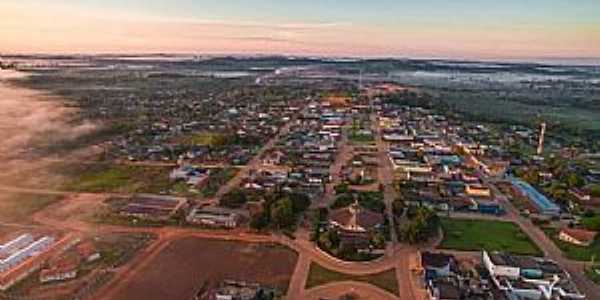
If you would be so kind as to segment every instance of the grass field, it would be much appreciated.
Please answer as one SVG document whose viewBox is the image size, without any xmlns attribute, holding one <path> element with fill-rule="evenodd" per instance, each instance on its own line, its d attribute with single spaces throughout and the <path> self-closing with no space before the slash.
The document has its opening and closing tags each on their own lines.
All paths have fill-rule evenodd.
<svg viewBox="0 0 600 300">
<path fill-rule="evenodd" d="M 584 247 L 578 246 L 568 243 L 562 241 L 557 238 L 557 230 L 552 228 L 544 228 L 543 230 L 553 241 L 556 245 L 563 253 L 566 257 L 573 260 L 582 261 L 591 261 L 593 257 L 597 260 L 600 259 L 600 241 L 598 239 L 594 242 L 588 247 Z"/>
<path fill-rule="evenodd" d="M 483 250 L 492 251 L 504 251 L 516 254 L 527 255 L 542 255 L 541 251 L 525 233 L 521 231 L 517 225 L 509 222 L 478 220 L 467 220 L 443 218 L 441 222 L 444 233 L 444 238 L 439 248 L 468 251 L 479 251 Z"/>
<path fill-rule="evenodd" d="M 48 206 L 62 199 L 62 196 L 48 195 L 20 194 L 4 194 L 0 196 L 0 221 L 5 222 L 25 222 L 29 220 L 32 214 L 43 209 Z"/>
<path fill-rule="evenodd" d="M 399 290 L 395 273 L 395 269 L 390 269 L 384 272 L 367 275 L 358 276 L 345 274 L 327 269 L 316 263 L 311 263 L 309 274 L 305 288 L 308 289 L 333 282 L 350 281 L 355 281 L 368 283 L 387 291 L 395 295 L 399 295 Z"/>
<path fill-rule="evenodd" d="M 168 176 L 171 169 L 164 167 L 149 167 L 101 164 L 97 165 L 80 166 L 66 171 L 69 179 L 62 188 L 67 190 L 81 192 L 103 192 L 126 193 L 156 193 L 170 190 L 173 186 L 173 182 L 170 181 Z"/>
<path fill-rule="evenodd" d="M 286 292 L 297 261 L 297 253 L 287 248 L 278 245 L 245 243 L 205 239 L 189 237 L 180 239 L 172 242 L 135 275 L 128 287 L 118 292 L 113 299 L 143 300 L 166 299 L 193 299 L 193 295 L 201 286 L 213 286 L 226 279 L 258 283 L 275 288 L 282 293 Z"/>
</svg>

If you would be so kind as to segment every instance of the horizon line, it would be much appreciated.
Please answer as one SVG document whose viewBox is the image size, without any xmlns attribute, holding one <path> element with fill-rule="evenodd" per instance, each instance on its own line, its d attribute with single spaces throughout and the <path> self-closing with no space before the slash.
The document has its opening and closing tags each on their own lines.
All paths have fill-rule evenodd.
<svg viewBox="0 0 600 300">
<path fill-rule="evenodd" d="M 594 66 L 600 66 L 600 56 L 596 57 L 578 56 L 559 56 L 519 57 L 515 56 L 497 57 L 474 57 L 458 56 L 454 57 L 450 56 L 430 56 L 382 55 L 336 54 L 325 54 L 321 53 L 309 54 L 285 53 L 235 52 L 220 52 L 202 51 L 198 52 L 180 51 L 130 51 L 125 50 L 121 52 L 117 51 L 111 52 L 32 52 L 22 51 L 16 52 L 10 51 L 4 52 L 0 52 L 0 58 L 8 56 L 46 56 L 50 57 L 69 56 L 92 57 L 112 56 L 116 57 L 121 56 L 163 56 L 167 57 L 188 56 L 200 57 L 204 56 L 211 57 L 274 57 L 297 58 L 338 59 L 345 59 L 374 60 L 381 59 L 404 60 L 428 60 L 474 62 L 503 62 L 544 64 L 544 61 L 556 63 L 562 62 L 568 64 L 579 60 L 583 65 Z"/>
</svg>

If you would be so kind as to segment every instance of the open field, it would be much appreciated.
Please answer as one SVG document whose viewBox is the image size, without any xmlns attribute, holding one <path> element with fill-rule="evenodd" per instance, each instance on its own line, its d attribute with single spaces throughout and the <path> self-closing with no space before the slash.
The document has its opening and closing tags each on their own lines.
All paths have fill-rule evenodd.
<svg viewBox="0 0 600 300">
<path fill-rule="evenodd" d="M 183 238 L 173 242 L 159 254 L 153 260 L 144 270 L 140 270 L 139 277 L 133 278 L 128 288 L 117 293 L 114 299 L 142 299 L 146 300 L 157 299 L 190 299 L 196 290 L 204 284 L 215 284 L 225 279 L 242 280 L 250 282 L 256 282 L 279 289 L 282 293 L 286 291 L 297 260 L 297 254 L 289 249 L 278 246 L 262 244 L 250 244 L 235 242 L 211 240 L 196 238 Z"/>
<path fill-rule="evenodd" d="M 9 223 L 14 222 L 22 223 L 28 221 L 33 214 L 56 202 L 61 200 L 61 196 L 51 195 L 16 194 L 11 193 L 0 194 L 0 221 Z"/>
<path fill-rule="evenodd" d="M 566 257 L 573 260 L 582 261 L 590 261 L 594 258 L 596 259 L 600 258 L 600 240 L 597 239 L 594 243 L 588 247 L 583 247 L 564 242 L 558 239 L 557 234 L 557 230 L 550 228 L 544 228 L 543 230 L 552 240 L 555 244 L 563 253 Z"/>
<path fill-rule="evenodd" d="M 516 254 L 529 255 L 542 255 L 541 251 L 525 233 L 520 230 L 518 226 L 510 222 L 475 220 L 464 220 L 443 218 L 441 222 L 444 233 L 444 238 L 439 248 L 468 251 L 480 251 L 484 249 L 488 251 L 505 251 Z"/>
<path fill-rule="evenodd" d="M 307 282 L 305 288 L 308 289 L 322 285 L 334 282 L 351 281 L 355 281 L 368 283 L 385 290 L 397 296 L 399 292 L 395 270 L 394 268 L 380 273 L 358 276 L 341 273 L 327 269 L 315 263 L 311 263 Z"/>
<path fill-rule="evenodd" d="M 122 165 L 99 164 L 95 165 L 82 165 L 74 166 L 70 165 L 58 171 L 66 174 L 68 178 L 72 178 L 65 183 L 62 188 L 66 190 L 81 192 L 102 192 L 125 193 L 157 193 L 163 191 L 167 191 L 173 187 L 173 183 L 169 179 L 170 168 L 162 167 L 154 167 Z"/>
</svg>

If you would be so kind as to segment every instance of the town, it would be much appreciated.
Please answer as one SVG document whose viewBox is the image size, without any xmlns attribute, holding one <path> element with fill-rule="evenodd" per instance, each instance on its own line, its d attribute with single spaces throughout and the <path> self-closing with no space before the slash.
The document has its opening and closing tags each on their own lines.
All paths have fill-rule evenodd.
<svg viewBox="0 0 600 300">
<path fill-rule="evenodd" d="M 31 72 L 30 76 L 5 83 L 20 89 L 42 90 L 70 100 L 80 113 L 73 123 L 88 121 L 100 124 L 93 132 L 69 137 L 59 143 L 51 134 L 9 161 L 22 169 L 2 176 L 0 191 L 13 195 L 15 206 L 0 206 L 14 218 L 0 223 L 0 298 L 19 299 L 385 299 L 579 300 L 600 298 L 600 264 L 594 262 L 600 252 L 600 159 L 597 141 L 570 131 L 566 120 L 561 123 L 542 114 L 528 122 L 493 120 L 446 107 L 427 86 L 405 83 L 375 72 L 363 74 L 347 66 L 369 67 L 377 61 L 335 62 L 295 58 L 141 58 L 137 61 L 115 56 L 82 58 L 39 58 L 8 57 L 4 72 Z"/>
</svg>

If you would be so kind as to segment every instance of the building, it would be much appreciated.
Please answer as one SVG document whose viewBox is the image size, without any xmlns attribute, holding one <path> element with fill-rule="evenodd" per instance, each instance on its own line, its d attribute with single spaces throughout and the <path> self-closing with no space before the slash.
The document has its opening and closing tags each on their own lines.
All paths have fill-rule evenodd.
<svg viewBox="0 0 600 300">
<path fill-rule="evenodd" d="M 58 281 L 62 281 L 72 279 L 77 277 L 80 260 L 78 256 L 71 256 L 64 258 L 49 262 L 47 267 L 41 270 L 39 280 L 41 283 L 45 283 Z"/>
<path fill-rule="evenodd" d="M 371 238 L 374 233 L 384 222 L 384 218 L 382 214 L 374 212 L 361 208 L 357 201 L 355 203 L 347 207 L 335 210 L 330 214 L 329 221 L 333 227 L 338 229 L 338 233 L 340 237 L 341 242 L 345 244 L 350 244 L 360 249 L 364 249 L 369 246 Z"/>
<path fill-rule="evenodd" d="M 275 298 L 276 290 L 266 288 L 258 284 L 238 281 L 226 280 L 217 287 L 209 291 L 203 295 L 198 295 L 193 299 L 224 300 L 248 300 L 271 299 Z"/>
<path fill-rule="evenodd" d="M 489 253 L 483 250 L 482 255 L 482 263 L 488 272 L 493 283 L 499 291 L 503 292 L 508 299 L 537 300 L 553 300 L 557 299 L 572 300 L 581 300 L 586 299 L 585 295 L 582 295 L 570 279 L 570 275 L 559 267 L 555 262 L 541 258 L 526 256 L 515 256 L 505 253 L 497 252 Z"/>
<path fill-rule="evenodd" d="M 581 229 L 577 229 L 565 228 L 560 231 L 558 238 L 565 242 L 580 246 L 586 247 L 591 245 L 594 242 L 598 232 Z"/>
<path fill-rule="evenodd" d="M 465 187 L 465 193 L 469 196 L 487 198 L 491 197 L 491 192 L 489 188 L 489 187 L 479 184 L 467 184 Z"/>
<path fill-rule="evenodd" d="M 31 234 L 27 233 L 21 235 L 14 239 L 4 244 L 0 245 L 0 256 L 8 255 L 12 253 L 16 250 L 25 246 L 33 242 L 33 237 Z"/>
<path fill-rule="evenodd" d="M 46 249 L 51 246 L 54 242 L 54 238 L 45 236 L 29 244 L 24 247 L 14 251 L 15 252 L 10 252 L 9 256 L 1 260 L 0 261 L 0 272 L 6 271 L 16 266 L 25 260 L 33 256 L 37 255 L 42 251 Z"/>
<path fill-rule="evenodd" d="M 59 247 L 58 245 L 64 244 L 68 239 L 64 239 L 55 244 L 53 237 L 45 236 L 35 240 L 29 235 L 23 235 L 29 237 L 25 238 L 20 237 L 10 242 L 13 246 L 15 240 L 24 241 L 31 241 L 27 243 L 20 241 L 18 247 L 16 246 L 3 257 L 0 258 L 0 291 L 5 291 L 15 284 L 41 268 L 53 248 Z"/>
<path fill-rule="evenodd" d="M 238 214 L 225 209 L 217 208 L 213 209 L 209 209 L 193 208 L 186 218 L 186 221 L 189 223 L 203 225 L 211 227 L 230 228 L 235 228 L 238 224 L 239 218 Z"/>
<path fill-rule="evenodd" d="M 453 256 L 442 253 L 434 253 L 426 251 L 421 253 L 421 265 L 424 271 L 426 281 L 434 279 L 438 277 L 446 277 L 451 275 L 456 265 L 456 262 Z"/>
<path fill-rule="evenodd" d="M 187 201 L 185 198 L 160 195 L 141 194 L 133 196 L 126 205 L 120 209 L 119 213 L 123 216 L 133 217 L 152 220 L 163 221 L 168 219 L 175 214 L 186 205 Z"/>
<path fill-rule="evenodd" d="M 488 214 L 499 215 L 503 213 L 504 211 L 502 207 L 498 201 L 495 200 L 477 199 L 472 200 L 476 203 L 477 208 L 477 212 L 484 214 Z"/>
</svg>

